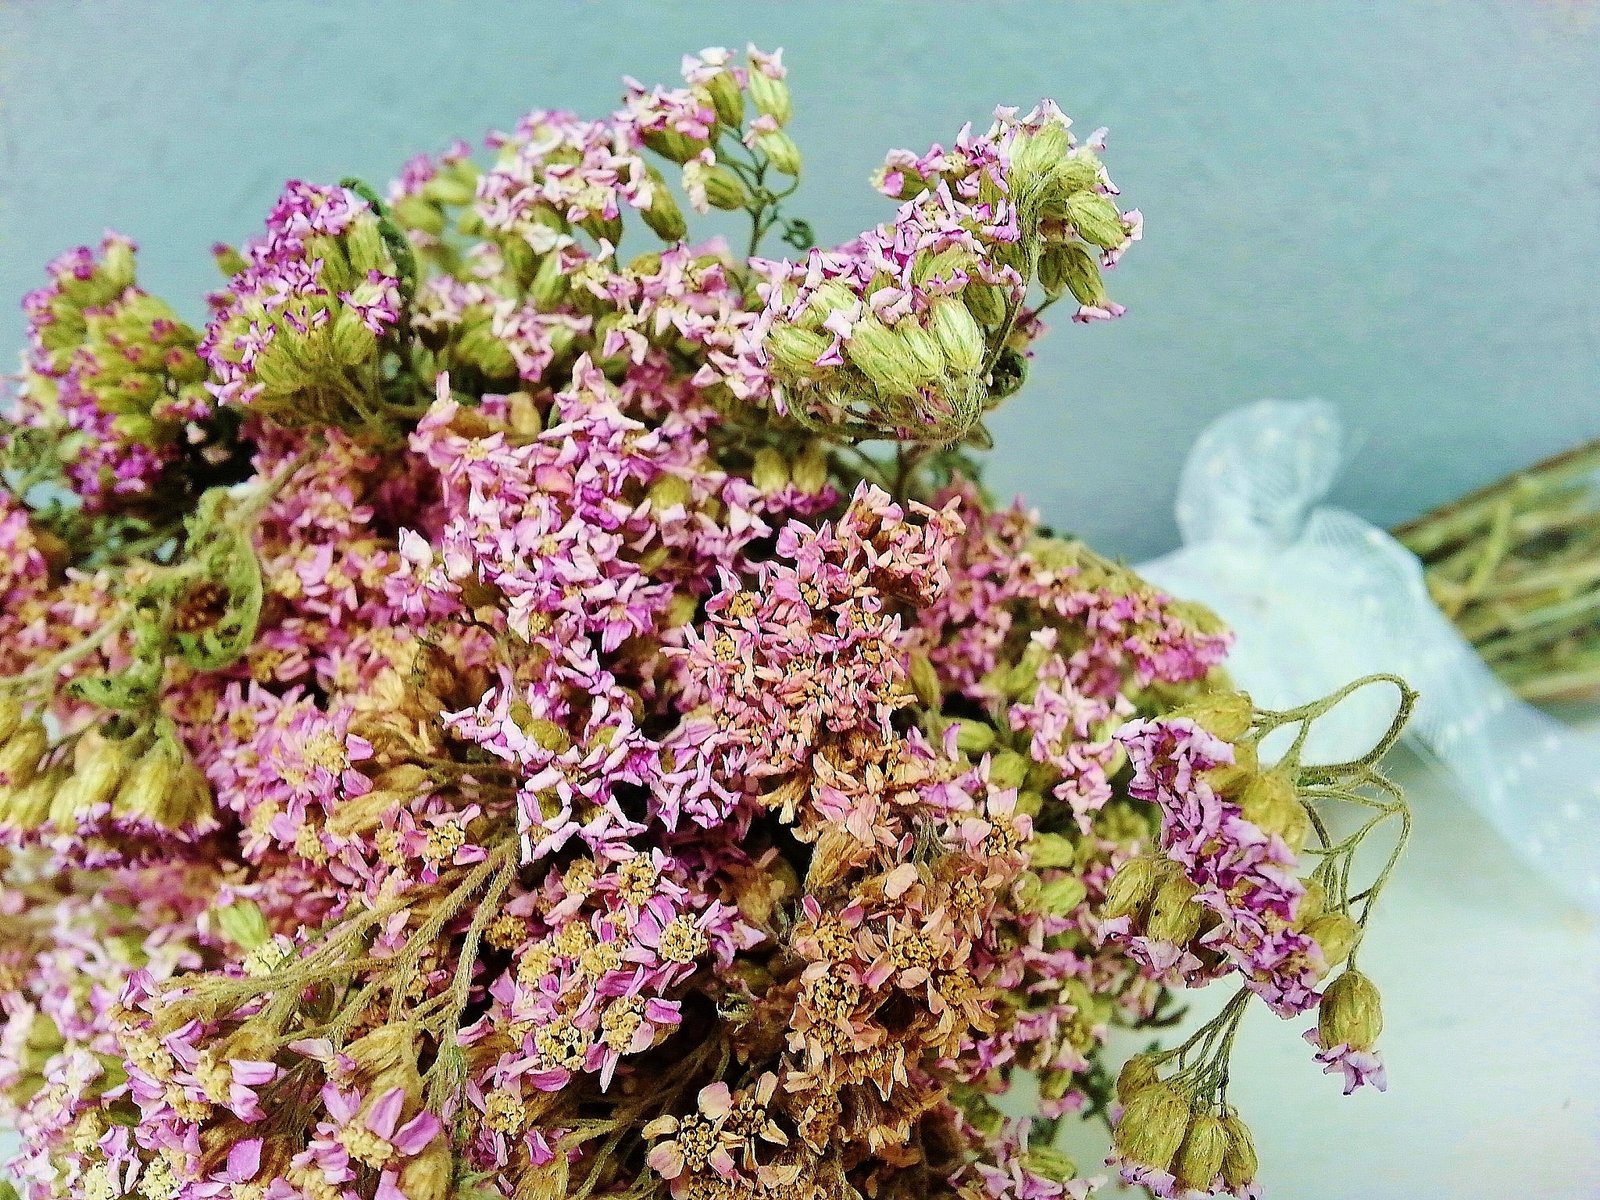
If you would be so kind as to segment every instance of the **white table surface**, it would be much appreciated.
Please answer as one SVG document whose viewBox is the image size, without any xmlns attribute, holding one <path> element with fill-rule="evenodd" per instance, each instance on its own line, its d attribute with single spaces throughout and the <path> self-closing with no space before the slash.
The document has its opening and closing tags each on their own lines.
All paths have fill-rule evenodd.
<svg viewBox="0 0 1600 1200">
<path fill-rule="evenodd" d="M 1575 911 L 1510 856 L 1483 821 L 1457 798 L 1436 770 L 1402 752 L 1393 765 L 1414 806 L 1417 822 L 1409 852 L 1385 896 L 1363 952 L 1363 966 L 1383 991 L 1386 1025 L 1381 1045 L 1389 1070 L 1390 1090 L 1343 1096 L 1337 1078 L 1322 1075 L 1299 1035 L 1309 1020 L 1281 1022 L 1261 1008 L 1248 1017 L 1237 1044 L 1232 1098 L 1255 1132 L 1267 1194 L 1287 1200 L 1589 1200 L 1600 1197 L 1600 923 Z M 1072 1130 L 1067 1147 L 1087 1172 L 1105 1152 L 1105 1130 L 1088 1126 Z M 1221 987 L 1195 995 L 1195 1013 L 1204 1016 L 1227 996 Z M 9 1154 L 16 1138 L 0 1134 L 0 1148 Z"/>
</svg>

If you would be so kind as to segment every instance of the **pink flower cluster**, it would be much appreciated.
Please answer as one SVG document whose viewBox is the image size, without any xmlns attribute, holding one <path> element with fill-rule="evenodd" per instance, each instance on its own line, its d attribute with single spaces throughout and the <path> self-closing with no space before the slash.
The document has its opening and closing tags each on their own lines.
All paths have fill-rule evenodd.
<svg viewBox="0 0 1600 1200">
<path fill-rule="evenodd" d="M 1222 961 L 1208 969 L 1182 947 L 1150 944 L 1149 939 L 1133 939 L 1131 945 L 1154 965 L 1176 969 L 1188 982 L 1198 982 L 1227 970 L 1238 970 L 1248 986 L 1281 1016 L 1292 1016 L 1317 1005 L 1317 983 L 1326 968 L 1316 941 L 1295 925 L 1305 888 L 1295 872 L 1297 857 L 1283 839 L 1246 819 L 1238 805 L 1216 792 L 1204 776 L 1208 770 L 1234 761 L 1234 748 L 1186 717 L 1134 720 L 1118 731 L 1118 741 L 1126 748 L 1133 771 L 1129 794 L 1157 805 L 1162 815 L 1161 850 L 1198 889 L 1193 899 L 1218 916 L 1221 923 L 1200 942 L 1220 955 Z"/>
</svg>

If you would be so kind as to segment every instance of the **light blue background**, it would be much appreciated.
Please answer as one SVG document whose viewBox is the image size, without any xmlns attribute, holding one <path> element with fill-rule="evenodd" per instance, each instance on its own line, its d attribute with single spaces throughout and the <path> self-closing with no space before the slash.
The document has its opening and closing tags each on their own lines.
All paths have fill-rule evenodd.
<svg viewBox="0 0 1600 1200">
<path fill-rule="evenodd" d="M 624 72 L 648 81 L 675 79 L 679 53 L 718 43 L 786 46 L 808 176 L 799 207 L 826 241 L 846 237 L 889 211 L 864 182 L 885 148 L 948 140 L 967 119 L 983 122 L 993 105 L 1056 97 L 1084 129 L 1111 126 L 1110 164 L 1128 202 L 1145 209 L 1149 233 L 1113 279 L 1130 315 L 1112 327 L 1058 328 L 1043 348 L 1029 389 L 994 421 L 1001 446 L 991 476 L 1003 492 L 1022 491 L 1054 522 L 1135 558 L 1171 545 L 1170 494 L 1184 450 L 1211 416 L 1256 397 L 1320 395 L 1338 403 L 1367 438 L 1336 499 L 1388 524 L 1600 429 L 1600 8 L 1585 2 L 1324 4 L 594 4 L 30 3 L 0 3 L 0 352 L 9 360 L 22 343 L 18 299 L 53 253 L 113 225 L 139 240 L 145 282 L 197 317 L 214 276 L 206 247 L 253 233 L 283 178 L 389 177 L 410 152 L 508 125 L 536 104 L 609 112 Z"/>
</svg>

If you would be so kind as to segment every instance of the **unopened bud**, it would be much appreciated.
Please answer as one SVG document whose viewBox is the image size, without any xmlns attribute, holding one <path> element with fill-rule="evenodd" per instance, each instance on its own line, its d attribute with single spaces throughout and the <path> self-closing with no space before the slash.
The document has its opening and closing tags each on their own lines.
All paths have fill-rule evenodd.
<svg viewBox="0 0 1600 1200">
<path fill-rule="evenodd" d="M 956 718 L 955 723 L 957 727 L 956 746 L 964 753 L 971 755 L 981 754 L 993 747 L 996 740 L 996 733 L 992 725 L 987 723 L 965 718 Z"/>
<path fill-rule="evenodd" d="M 1109 297 L 1105 290 L 1099 265 L 1093 256 L 1077 242 L 1051 245 L 1041 257 L 1039 269 L 1040 282 L 1048 294 L 1055 297 L 1068 290 L 1080 304 L 1093 307 L 1105 307 L 1109 302 Z"/>
<path fill-rule="evenodd" d="M 1295 918 L 1302 927 L 1319 918 L 1326 910 L 1327 893 L 1325 887 L 1315 876 L 1301 880 L 1304 892 L 1295 908 Z"/>
<path fill-rule="evenodd" d="M 74 751 L 72 774 L 57 792 L 52 802 L 50 821 L 60 829 L 71 829 L 80 816 L 108 804 L 119 789 L 131 765 L 128 753 L 122 739 L 104 736 L 92 729 L 81 737 Z"/>
<path fill-rule="evenodd" d="M 942 705 L 942 687 L 936 669 L 927 655 L 921 652 L 913 652 L 908 659 L 908 677 L 918 701 L 927 709 L 937 712 Z M 1020 776 L 1010 784 L 998 783 L 995 779 L 992 763 L 989 780 L 998 787 L 1015 787 L 1021 782 Z"/>
<path fill-rule="evenodd" d="M 790 474 L 788 466 L 783 457 L 778 451 L 770 447 L 763 447 L 755 453 L 751 476 L 751 482 L 763 496 L 771 496 L 784 490 L 790 482 Z"/>
<path fill-rule="evenodd" d="M 670 243 L 676 243 L 687 235 L 688 229 L 684 214 L 666 183 L 652 167 L 651 172 L 651 203 L 640 212 L 645 223 L 657 236 Z"/>
<path fill-rule="evenodd" d="M 1019 178 L 1055 173 L 1059 163 L 1065 160 L 1071 149 L 1071 141 L 1066 127 L 1061 122 L 1051 120 L 1040 127 L 1019 135 L 1011 150 L 1011 172 Z"/>
<path fill-rule="evenodd" d="M 724 70 L 719 72 L 703 84 L 711 100 L 719 122 L 730 129 L 737 130 L 743 126 L 745 111 L 744 95 L 737 79 L 731 71 Z"/>
<path fill-rule="evenodd" d="M 963 374 L 975 374 L 982 365 L 986 350 L 985 340 L 981 327 L 963 302 L 947 295 L 935 300 L 930 310 L 930 327 L 946 360 L 954 371 Z"/>
<path fill-rule="evenodd" d="M 446 1139 L 437 1137 L 408 1161 L 401 1170 L 398 1183 L 398 1192 L 409 1200 L 444 1200 L 453 1194 L 454 1161 Z"/>
<path fill-rule="evenodd" d="M 158 739 L 131 767 L 113 801 L 113 811 L 118 816 L 150 818 L 160 810 L 178 782 L 182 759 L 175 747 L 166 739 Z"/>
<path fill-rule="evenodd" d="M 821 376 L 827 369 L 816 365 L 817 360 L 825 354 L 831 345 L 831 340 L 826 335 L 789 324 L 781 324 L 774 327 L 767 340 L 766 347 L 770 359 L 775 366 L 792 375 L 812 378 Z"/>
<path fill-rule="evenodd" d="M 38 772 L 40 762 L 49 747 L 49 736 L 41 720 L 36 717 L 20 722 L 0 750 L 0 786 L 21 787 L 32 781 Z"/>
<path fill-rule="evenodd" d="M 687 505 L 692 497 L 692 489 L 687 479 L 679 475 L 669 473 L 661 475 L 652 483 L 647 491 L 647 497 L 653 510 L 659 513 Z"/>
<path fill-rule="evenodd" d="M 381 1025 L 349 1044 L 345 1051 L 356 1065 L 356 1070 L 369 1079 L 376 1079 L 409 1063 L 414 1066 L 417 1054 L 417 1035 L 413 1028 L 398 1023 Z"/>
<path fill-rule="evenodd" d="M 68 768 L 58 767 L 38 775 L 27 784 L 19 788 L 0 785 L 0 825 L 25 831 L 31 831 L 40 828 L 48 818 L 55 794 L 69 776 Z"/>
<path fill-rule="evenodd" d="M 1310 819 L 1289 775 L 1280 769 L 1258 775 L 1246 785 L 1239 797 L 1240 807 L 1244 818 L 1266 832 L 1276 834 L 1296 853 L 1303 847 L 1310 830 Z"/>
<path fill-rule="evenodd" d="M 1051 170 L 1050 187 L 1058 194 L 1063 195 L 1097 188 L 1101 182 L 1101 170 L 1098 158 L 1088 148 L 1079 148 L 1056 161 Z"/>
<path fill-rule="evenodd" d="M 1229 1190 L 1238 1193 L 1255 1181 L 1258 1169 L 1258 1160 L 1252 1136 L 1248 1127 L 1231 1109 L 1223 1121 L 1223 1128 L 1228 1138 L 1221 1166 L 1223 1181 Z"/>
<path fill-rule="evenodd" d="M 1162 874 L 1163 861 L 1151 856 L 1142 856 L 1130 860 L 1117 871 L 1108 888 L 1102 914 L 1109 919 L 1134 915 L 1142 911 L 1151 899 Z"/>
<path fill-rule="evenodd" d="M 1059 1183 L 1066 1183 L 1078 1178 L 1077 1164 L 1063 1151 L 1049 1146 L 1040 1146 L 1028 1149 L 1025 1159 L 1025 1167 L 1029 1172 Z"/>
<path fill-rule="evenodd" d="M 1110 200 L 1096 192 L 1078 192 L 1068 196 L 1064 202 L 1065 216 L 1086 242 L 1105 248 L 1116 248 L 1126 242 L 1128 235 L 1120 213 Z"/>
<path fill-rule="evenodd" d="M 1189 1191 L 1208 1191 L 1212 1181 L 1220 1172 L 1229 1140 L 1222 1118 L 1208 1110 L 1194 1115 L 1173 1164 L 1173 1171 L 1180 1194 Z"/>
<path fill-rule="evenodd" d="M 1348 970 L 1325 989 L 1318 1011 L 1318 1038 L 1325 1049 L 1342 1044 L 1359 1051 L 1371 1049 L 1382 1030 L 1381 1000 L 1377 989 L 1366 976 L 1355 970 Z"/>
<path fill-rule="evenodd" d="M 1254 720 L 1254 704 L 1247 693 L 1235 691 L 1221 691 L 1208 694 L 1184 705 L 1174 712 L 1173 716 L 1186 717 L 1222 741 L 1236 742 L 1247 733 Z"/>
<path fill-rule="evenodd" d="M 755 140 L 755 149 L 764 156 L 773 167 L 783 174 L 796 178 L 801 174 L 802 157 L 798 146 L 790 135 L 780 129 L 758 135 Z"/>
<path fill-rule="evenodd" d="M 792 117 L 792 101 L 789 88 L 782 79 L 772 77 L 757 67 L 752 67 L 748 73 L 748 87 L 751 101 L 759 112 L 772 117 L 777 124 L 786 125 Z"/>
<path fill-rule="evenodd" d="M 991 757 L 989 779 L 992 786 L 1002 789 L 1019 788 L 1027 777 L 1032 763 L 1027 757 L 1013 750 L 1005 749 L 997 752 Z"/>
<path fill-rule="evenodd" d="M 971 314 L 983 327 L 996 328 L 1003 324 L 1008 310 L 1008 296 L 998 285 L 983 283 L 971 283 L 963 290 L 962 297 Z"/>
<path fill-rule="evenodd" d="M 1255 744 L 1247 740 L 1234 744 L 1234 761 L 1211 768 L 1204 773 L 1205 779 L 1218 794 L 1236 796 L 1260 771 L 1259 755 Z"/>
<path fill-rule="evenodd" d="M 1076 862 L 1076 850 L 1071 840 L 1062 835 L 1053 833 L 1036 833 L 1027 845 L 1031 866 L 1036 869 L 1072 867 Z M 993 772 L 991 768 L 991 783 L 993 783 Z"/>
<path fill-rule="evenodd" d="M 792 473 L 795 487 L 804 494 L 814 495 L 820 492 L 827 486 L 829 475 L 829 463 L 826 449 L 821 441 L 813 440 L 807 443 L 805 448 L 793 464 Z"/>
<path fill-rule="evenodd" d="M 217 915 L 218 926 L 223 934 L 247 953 L 256 950 L 271 940 L 272 935 L 262 911 L 254 901 L 239 900 L 218 910 Z"/>
<path fill-rule="evenodd" d="M 20 700 L 10 695 L 0 694 L 0 746 L 8 741 L 21 725 L 24 710 Z"/>
<path fill-rule="evenodd" d="M 1044 883 L 1038 899 L 1038 909 L 1047 915 L 1059 917 L 1067 916 L 1076 910 L 1086 898 L 1087 890 L 1082 880 L 1075 876 L 1063 875 Z"/>
<path fill-rule="evenodd" d="M 918 382 L 913 364 L 908 360 L 902 340 L 878 318 L 869 316 L 857 322 L 845 344 L 845 351 L 850 360 L 882 391 L 892 396 L 909 396 L 917 392 Z"/>
<path fill-rule="evenodd" d="M 705 167 L 701 176 L 707 203 L 715 208 L 727 211 L 736 211 L 748 208 L 750 201 L 749 194 L 739 177 L 730 169 L 720 164 L 713 164 Z"/>
<path fill-rule="evenodd" d="M 1329 913 L 1316 918 L 1305 927 L 1305 933 L 1316 942 L 1329 969 L 1346 961 L 1360 937 L 1360 927 L 1346 913 Z"/>
<path fill-rule="evenodd" d="M 1149 1054 L 1141 1054 L 1129 1059 L 1118 1074 L 1115 1086 L 1115 1097 L 1125 1105 L 1131 1100 L 1134 1095 L 1156 1085 L 1160 1082 L 1155 1059 Z"/>
<path fill-rule="evenodd" d="M 1168 1083 L 1158 1083 L 1137 1091 L 1127 1103 L 1122 1116 L 1113 1130 L 1114 1144 L 1123 1157 L 1132 1162 L 1166 1171 L 1181 1146 L 1190 1122 L 1191 1110 L 1187 1099 Z"/>
<path fill-rule="evenodd" d="M 369 362 L 377 355 L 378 345 L 376 336 L 354 309 L 348 306 L 340 306 L 328 328 L 328 347 L 332 359 L 342 366 L 360 365 Z"/>
<path fill-rule="evenodd" d="M 370 270 L 379 270 L 388 275 L 390 264 L 376 218 L 365 216 L 352 221 L 345 234 L 345 248 L 351 267 L 358 276 L 364 278 Z"/>
<path fill-rule="evenodd" d="M 1155 891 L 1146 928 L 1150 937 L 1180 945 L 1187 944 L 1199 933 L 1206 910 L 1193 899 L 1199 889 L 1180 871 L 1170 873 Z"/>
</svg>

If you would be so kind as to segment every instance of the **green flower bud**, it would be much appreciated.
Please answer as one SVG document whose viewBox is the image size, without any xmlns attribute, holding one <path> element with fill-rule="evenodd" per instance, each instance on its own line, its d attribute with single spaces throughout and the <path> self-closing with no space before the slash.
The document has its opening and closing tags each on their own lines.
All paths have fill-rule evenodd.
<svg viewBox="0 0 1600 1200">
<path fill-rule="evenodd" d="M 825 335 L 790 324 L 781 324 L 774 327 L 768 337 L 766 346 L 770 361 L 781 371 L 801 378 L 820 378 L 830 369 L 816 366 L 816 359 L 825 354 L 831 342 Z"/>
<path fill-rule="evenodd" d="M 751 100 L 759 112 L 772 117 L 780 126 L 788 123 L 792 116 L 792 101 L 789 88 L 783 80 L 774 78 L 757 68 L 753 68 L 748 72 L 747 83 Z"/>
<path fill-rule="evenodd" d="M 1101 182 L 1101 168 L 1097 156 L 1085 146 L 1072 150 L 1067 156 L 1057 160 L 1051 169 L 1050 188 L 1062 196 L 1075 192 L 1097 189 Z"/>
<path fill-rule="evenodd" d="M 731 71 L 720 71 L 703 85 L 708 93 L 719 122 L 732 130 L 739 130 L 743 125 L 745 113 L 745 99 L 738 81 Z"/>
<path fill-rule="evenodd" d="M 751 198 L 743 183 L 731 169 L 720 164 L 712 164 L 704 167 L 702 175 L 707 203 L 715 208 L 727 211 L 739 211 L 749 207 Z"/>
<path fill-rule="evenodd" d="M 991 758 L 989 779 L 993 786 L 1001 789 L 1020 788 L 1028 775 L 1031 763 L 1027 757 L 1013 750 L 1006 749 L 996 752 Z"/>
<path fill-rule="evenodd" d="M 986 351 L 986 344 L 982 329 L 965 304 L 954 298 L 946 296 L 935 300 L 930 311 L 930 326 L 944 358 L 954 372 L 965 375 L 975 374 L 982 365 Z"/>
<path fill-rule="evenodd" d="M 1191 719 L 1202 728 L 1223 741 L 1236 742 L 1247 733 L 1254 720 L 1254 705 L 1247 693 L 1234 691 L 1216 691 L 1190 702 L 1177 709 L 1172 715 Z"/>
<path fill-rule="evenodd" d="M 39 764 L 49 747 L 49 738 L 43 723 L 36 716 L 19 723 L 0 749 L 0 785 L 22 787 L 32 781 L 38 772 Z"/>
<path fill-rule="evenodd" d="M 1066 159 L 1071 149 L 1071 138 L 1064 124 L 1051 120 L 1038 129 L 1019 135 L 1011 149 L 1011 170 L 1013 177 L 1019 181 L 1054 173 L 1059 163 Z"/>
<path fill-rule="evenodd" d="M 1041 912 L 1051 916 L 1064 917 L 1075 911 L 1087 897 L 1087 889 L 1082 880 L 1075 876 L 1063 875 L 1046 882 L 1041 890 L 1038 907 Z"/>
<path fill-rule="evenodd" d="M 183 764 L 182 753 L 171 738 L 163 737 L 150 746 L 130 768 L 113 801 L 113 812 L 120 817 L 152 819 L 166 807 L 179 788 L 180 769 Z"/>
<path fill-rule="evenodd" d="M 1197 1114 L 1192 1120 L 1173 1164 L 1173 1173 L 1180 1191 L 1208 1191 L 1212 1181 L 1220 1172 L 1229 1142 L 1229 1138 L 1222 1118 L 1209 1110 Z"/>
<path fill-rule="evenodd" d="M 1076 848 L 1070 839 L 1060 834 L 1052 833 L 1036 833 L 1030 841 L 1027 848 L 1030 858 L 1030 865 L 1036 869 L 1073 867 L 1076 862 Z M 993 770 L 991 767 L 991 783 L 995 783 Z"/>
<path fill-rule="evenodd" d="M 1305 926 L 1304 932 L 1318 944 L 1328 968 L 1332 968 L 1346 961 L 1360 938 L 1360 927 L 1346 913 L 1330 913 L 1318 917 Z"/>
<path fill-rule="evenodd" d="M 1318 1011 L 1318 1038 L 1325 1049 L 1344 1043 L 1354 1050 L 1362 1051 L 1371 1049 L 1382 1030 L 1382 1013 L 1379 992 L 1366 976 L 1355 970 L 1348 970 L 1325 989 Z"/>
<path fill-rule="evenodd" d="M 650 204 L 640 212 L 645 224 L 658 236 L 668 243 L 676 243 L 687 235 L 688 227 L 683 213 L 670 189 L 658 172 L 651 168 L 649 172 L 652 184 Z"/>
<path fill-rule="evenodd" d="M 1102 909 L 1103 916 L 1108 919 L 1135 915 L 1141 912 L 1150 901 L 1164 872 L 1164 860 L 1149 856 L 1142 856 L 1130 860 L 1119 869 L 1111 881 Z"/>
<path fill-rule="evenodd" d="M 474 324 L 464 328 L 453 347 L 455 356 L 463 362 L 474 366 L 491 378 L 504 378 L 517 375 L 517 366 L 514 358 L 503 341 L 494 335 L 488 324 Z"/>
<path fill-rule="evenodd" d="M 1042 811 L 1044 802 L 1042 794 L 1036 791 L 1028 790 L 1021 790 L 1016 797 L 1014 810 L 1016 814 L 1036 819 Z"/>
<path fill-rule="evenodd" d="M 971 283 L 963 290 L 962 297 L 971 314 L 982 326 L 993 329 L 1003 325 L 1008 309 L 1008 296 L 998 285 L 983 283 Z"/>
<path fill-rule="evenodd" d="M 92 729 L 83 735 L 75 748 L 72 773 L 57 791 L 52 801 L 49 819 L 58 829 L 69 830 L 75 826 L 80 816 L 109 803 L 121 785 L 131 765 L 130 757 L 123 739 L 103 736 Z"/>
<path fill-rule="evenodd" d="M 377 219 L 370 217 L 362 217 L 355 220 L 346 231 L 346 253 L 353 272 L 360 278 L 364 279 L 369 271 L 376 270 L 391 273 L 389 256 L 384 245 Z"/>
<path fill-rule="evenodd" d="M 22 723 L 24 710 L 21 701 L 12 696 L 0 694 L 0 746 L 8 741 Z"/>
<path fill-rule="evenodd" d="M 996 730 L 988 723 L 965 718 L 956 718 L 957 733 L 956 742 L 958 749 L 969 755 L 980 755 L 993 747 L 996 740 Z"/>
<path fill-rule="evenodd" d="M 1100 268 L 1096 258 L 1077 242 L 1052 244 L 1041 257 L 1039 269 L 1040 283 L 1053 298 L 1068 290 L 1080 304 L 1093 307 L 1103 307 L 1109 303 L 1109 297 L 1104 288 Z"/>
<path fill-rule="evenodd" d="M 244 257 L 234 248 L 220 243 L 213 251 L 213 256 L 221 273 L 230 278 L 238 274 L 246 268 L 248 264 Z"/>
<path fill-rule="evenodd" d="M 1230 1110 L 1223 1122 L 1227 1142 L 1221 1166 L 1224 1183 L 1230 1191 L 1237 1192 L 1254 1182 L 1258 1169 L 1258 1160 L 1252 1137 L 1248 1128 L 1235 1112 Z"/>
<path fill-rule="evenodd" d="M 1126 1106 L 1134 1095 L 1160 1083 L 1156 1062 L 1153 1056 L 1146 1054 L 1141 1054 L 1129 1059 L 1118 1074 L 1115 1086 L 1115 1097 Z"/>
<path fill-rule="evenodd" d="M 1323 884 L 1313 876 L 1300 881 L 1305 890 L 1296 907 L 1295 912 L 1297 922 L 1303 927 L 1320 917 L 1326 910 L 1327 893 Z"/>
<path fill-rule="evenodd" d="M 475 163 L 465 160 L 447 164 L 430 180 L 424 186 L 423 193 L 427 199 L 439 205 L 459 207 L 469 204 L 474 200 L 480 172 Z"/>
<path fill-rule="evenodd" d="M 821 441 L 809 441 L 791 469 L 796 487 L 805 494 L 814 495 L 822 490 L 827 484 L 829 472 L 827 453 Z"/>
<path fill-rule="evenodd" d="M 1078 192 L 1068 196 L 1064 203 L 1065 216 L 1086 242 L 1105 248 L 1117 248 L 1125 243 L 1128 235 L 1120 213 L 1110 200 L 1096 192 Z"/>
<path fill-rule="evenodd" d="M 1063 1152 L 1050 1146 L 1041 1146 L 1027 1150 L 1025 1161 L 1026 1168 L 1033 1173 L 1057 1182 L 1064 1183 L 1076 1179 L 1078 1174 L 1077 1164 Z"/>
<path fill-rule="evenodd" d="M 668 129 L 650 131 L 643 134 L 642 139 L 646 147 L 672 162 L 679 164 L 688 164 L 698 156 L 708 145 L 705 141 L 691 138 L 677 131 Z"/>
<path fill-rule="evenodd" d="M 936 713 L 942 705 L 942 687 L 936 669 L 925 653 L 915 652 L 908 657 L 908 677 L 919 703 Z M 994 782 L 994 773 L 991 767 L 991 782 Z M 996 784 L 996 786 L 1016 786 L 1012 785 Z"/>
<path fill-rule="evenodd" d="M 342 366 L 355 366 L 370 362 L 377 356 L 378 350 L 377 338 L 363 322 L 356 310 L 342 305 L 328 326 L 327 337 L 331 357 Z"/>
<path fill-rule="evenodd" d="M 892 327 L 902 349 L 903 360 L 909 364 L 920 382 L 930 382 L 939 378 L 946 372 L 947 360 L 938 341 L 931 332 L 910 319 L 898 323 Z"/>
<path fill-rule="evenodd" d="M 558 308 L 564 299 L 569 287 L 560 255 L 553 253 L 544 256 L 539 262 L 529 286 L 529 298 L 540 311 L 553 311 Z M 510 358 L 508 351 L 505 357 Z"/>
<path fill-rule="evenodd" d="M 797 178 L 801 174 L 802 157 L 798 146 L 790 135 L 780 130 L 760 134 L 756 138 L 754 147 L 776 169 L 786 175 Z"/>
<path fill-rule="evenodd" d="M 788 465 L 781 454 L 771 447 L 763 447 L 755 453 L 751 476 L 751 481 L 760 493 L 770 496 L 782 491 L 790 482 L 790 473 Z"/>
<path fill-rule="evenodd" d="M 1180 870 L 1168 874 L 1155 890 L 1146 927 L 1148 933 L 1151 937 L 1181 945 L 1188 944 L 1199 932 L 1207 910 L 1193 899 L 1198 889 Z"/>
<path fill-rule="evenodd" d="M 882 391 L 892 396 L 909 396 L 915 393 L 918 382 L 912 364 L 908 361 L 903 343 L 888 326 L 876 317 L 868 316 L 857 322 L 844 348 L 848 359 Z"/>
<path fill-rule="evenodd" d="M 1245 819 L 1267 832 L 1277 834 L 1296 853 L 1303 847 L 1310 832 L 1310 819 L 1287 772 L 1273 770 L 1258 775 L 1245 786 L 1238 800 Z"/>
<path fill-rule="evenodd" d="M 38 775 L 26 785 L 19 787 L 0 786 L 0 825 L 31 832 L 41 827 L 47 821 L 56 791 L 70 777 L 66 767 L 57 767 Z"/>
<path fill-rule="evenodd" d="M 243 950 L 249 952 L 257 949 L 271 940 L 272 934 L 258 905 L 248 900 L 239 900 L 217 911 L 218 925 L 222 933 Z"/>
<path fill-rule="evenodd" d="M 1118 1151 L 1129 1161 L 1166 1171 L 1182 1144 L 1190 1122 L 1191 1108 L 1186 1098 L 1168 1083 L 1158 1083 L 1137 1091 L 1126 1104 L 1121 1118 L 1113 1130 L 1113 1141 Z"/>
</svg>

